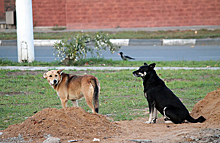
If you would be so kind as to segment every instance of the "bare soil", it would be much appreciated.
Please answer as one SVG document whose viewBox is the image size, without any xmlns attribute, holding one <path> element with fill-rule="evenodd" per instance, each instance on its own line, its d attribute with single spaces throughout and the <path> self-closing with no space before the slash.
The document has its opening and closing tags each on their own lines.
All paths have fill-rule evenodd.
<svg viewBox="0 0 220 143">
<path fill-rule="evenodd" d="M 137 142 L 220 142 L 220 88 L 207 94 L 205 98 L 198 102 L 194 107 L 191 114 L 195 119 L 202 115 L 207 119 L 204 123 L 199 123 L 165 124 L 162 118 L 157 120 L 157 124 L 145 124 L 146 118 L 142 118 L 130 121 L 122 121 L 110 122 L 106 116 L 98 114 L 87 113 L 81 107 L 70 107 L 66 110 L 62 109 L 46 108 L 32 116 L 20 124 L 11 125 L 6 129 L 0 132 L 4 133 L 0 137 L 0 141 L 5 142 L 17 142 L 22 140 L 24 142 L 42 142 L 50 136 L 60 138 L 63 143 L 67 142 L 70 140 L 84 140 L 79 142 L 93 142 L 94 137 L 100 139 L 100 142 L 107 143 L 127 143 L 136 141 Z"/>
</svg>

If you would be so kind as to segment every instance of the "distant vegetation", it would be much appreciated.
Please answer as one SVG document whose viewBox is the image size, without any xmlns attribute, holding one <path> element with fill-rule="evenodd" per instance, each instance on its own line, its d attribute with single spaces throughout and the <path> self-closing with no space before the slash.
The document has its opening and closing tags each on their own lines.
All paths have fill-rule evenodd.
<svg viewBox="0 0 220 143">
<path fill-rule="evenodd" d="M 215 38 L 219 38 L 220 36 L 220 29 L 213 30 L 209 30 L 203 29 L 201 30 L 195 30 L 197 31 L 191 30 L 179 30 L 159 31 L 129 31 L 109 32 L 102 32 L 108 34 L 110 39 L 178 39 L 190 39 Z M 82 33 L 82 32 L 66 32 L 58 31 L 60 32 L 55 31 L 53 32 L 34 32 L 34 38 L 37 39 L 62 39 L 77 35 L 77 34 Z M 15 33 L 5 33 L 1 32 L 0 35 L 0 40 L 16 40 L 17 38 L 17 34 Z M 97 32 L 83 32 L 92 36 L 95 37 L 96 33 Z"/>
</svg>

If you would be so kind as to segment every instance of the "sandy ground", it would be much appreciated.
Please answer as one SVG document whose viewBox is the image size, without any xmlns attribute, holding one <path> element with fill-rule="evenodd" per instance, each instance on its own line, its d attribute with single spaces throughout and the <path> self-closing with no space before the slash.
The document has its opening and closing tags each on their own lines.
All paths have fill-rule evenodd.
<svg viewBox="0 0 220 143">
<path fill-rule="evenodd" d="M 146 118 L 142 118 L 130 121 L 122 121 L 110 122 L 106 116 L 97 114 L 88 113 L 79 107 L 70 107 L 66 110 L 62 109 L 46 108 L 32 116 L 20 124 L 11 125 L 6 129 L 0 132 L 4 133 L 0 137 L 0 142 L 42 142 L 49 137 L 57 137 L 64 143 L 70 140 L 84 140 L 79 142 L 93 142 L 94 137 L 100 139 L 100 142 L 107 143 L 153 142 L 220 142 L 220 88 L 207 94 L 205 98 L 197 103 L 194 107 L 191 114 L 195 119 L 201 115 L 208 119 L 203 123 L 194 123 L 172 124 L 174 123 L 165 124 L 162 118 L 157 120 L 157 124 L 145 124 Z"/>
</svg>

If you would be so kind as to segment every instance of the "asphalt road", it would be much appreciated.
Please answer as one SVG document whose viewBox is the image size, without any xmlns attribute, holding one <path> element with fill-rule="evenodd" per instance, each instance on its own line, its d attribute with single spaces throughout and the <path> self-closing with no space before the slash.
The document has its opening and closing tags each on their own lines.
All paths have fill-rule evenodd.
<svg viewBox="0 0 220 143">
<path fill-rule="evenodd" d="M 218 45 L 212 45 L 208 46 L 124 46 L 119 50 L 123 52 L 124 52 L 125 55 L 128 55 L 135 58 L 135 60 L 140 61 L 178 61 L 182 60 L 191 61 L 195 61 L 216 60 L 220 60 L 220 46 Z M 55 56 L 53 54 L 53 47 L 51 46 L 36 46 L 35 49 L 35 60 L 38 61 L 43 61 L 48 62 L 53 61 L 55 60 Z M 0 46 L 0 58 L 7 58 L 8 60 L 17 61 L 17 47 L 15 46 Z M 102 52 L 102 56 L 106 59 L 121 60 L 121 59 L 117 52 L 113 54 L 112 54 L 108 51 L 104 51 Z"/>
</svg>

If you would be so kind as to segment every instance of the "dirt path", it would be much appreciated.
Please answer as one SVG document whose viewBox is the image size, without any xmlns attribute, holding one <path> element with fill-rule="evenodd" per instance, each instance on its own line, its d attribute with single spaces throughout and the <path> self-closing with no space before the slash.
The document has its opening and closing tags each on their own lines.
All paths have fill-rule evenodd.
<svg viewBox="0 0 220 143">
<path fill-rule="evenodd" d="M 193 124 L 189 123 L 179 124 L 166 124 L 162 123 L 152 124 L 145 124 L 146 119 L 141 119 L 139 120 L 127 121 L 123 121 L 117 122 L 118 126 L 120 126 L 123 132 L 118 136 L 114 138 L 106 140 L 102 142 L 109 142 L 113 143 L 118 142 L 132 142 L 128 140 L 131 140 L 135 139 L 144 140 L 148 140 L 154 142 L 175 142 L 194 141 L 200 142 L 204 141 L 206 142 L 216 140 L 220 140 L 219 136 L 220 134 L 220 126 L 216 126 L 205 123 L 199 123 Z"/>
</svg>

